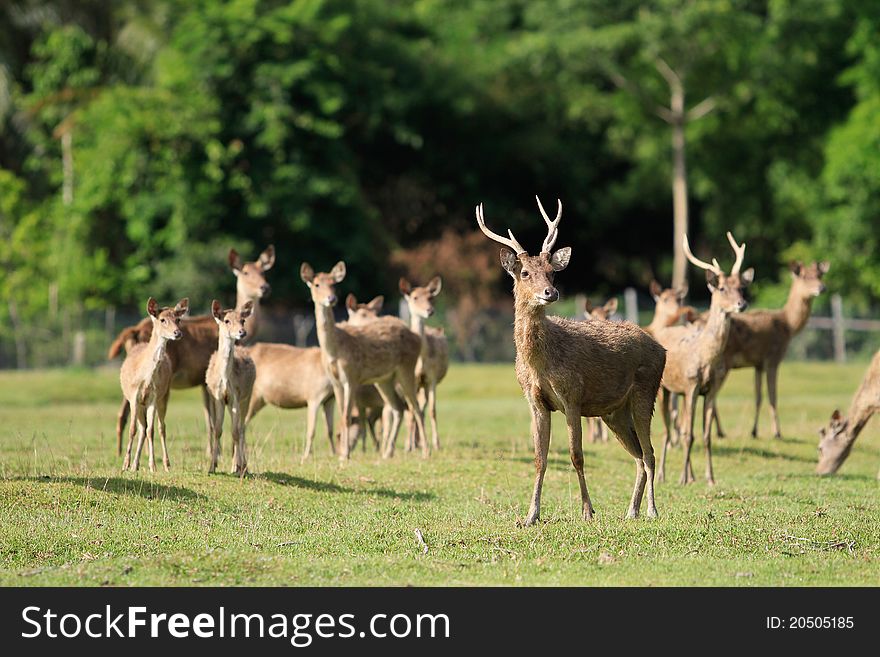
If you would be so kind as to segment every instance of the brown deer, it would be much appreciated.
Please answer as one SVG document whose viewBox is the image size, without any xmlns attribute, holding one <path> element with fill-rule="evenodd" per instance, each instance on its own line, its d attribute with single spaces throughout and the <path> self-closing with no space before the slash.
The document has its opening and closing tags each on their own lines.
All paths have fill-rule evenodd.
<svg viewBox="0 0 880 657">
<path fill-rule="evenodd" d="M 659 330 L 679 323 L 683 313 L 683 302 L 688 290 L 686 283 L 678 289 L 668 288 L 664 289 L 658 281 L 652 280 L 649 286 L 650 293 L 655 302 L 655 311 L 651 322 L 643 329 L 652 336 Z"/>
<path fill-rule="evenodd" d="M 158 422 L 163 455 L 163 465 L 166 472 L 170 467 L 170 460 L 167 452 L 165 418 L 172 374 L 171 361 L 167 354 L 168 343 L 179 340 L 183 335 L 180 326 L 180 319 L 188 312 L 188 299 L 184 298 L 173 308 L 159 308 L 155 299 L 150 297 L 147 304 L 148 317 L 153 326 L 149 342 L 132 345 L 120 369 L 120 383 L 123 395 L 130 408 L 130 421 L 129 437 L 122 469 L 138 470 L 144 439 L 148 439 L 149 463 L 150 472 L 155 471 L 154 449 L 153 444 L 154 426 Z M 138 440 L 133 464 L 131 464 L 131 451 L 135 433 Z"/>
<path fill-rule="evenodd" d="M 514 280 L 514 336 L 516 347 L 516 375 L 531 409 L 535 456 L 535 481 L 529 512 L 523 523 L 530 526 L 539 519 L 541 490 L 546 469 L 551 432 L 551 411 L 562 411 L 568 427 L 570 457 L 579 480 L 583 519 L 590 520 L 594 513 L 584 475 L 581 417 L 601 416 L 636 463 L 636 479 L 627 517 L 638 517 L 643 495 L 647 486 L 647 512 L 650 517 L 657 517 L 654 495 L 654 455 L 650 437 L 650 422 L 665 363 L 665 350 L 637 326 L 626 322 L 580 322 L 545 314 L 545 307 L 559 299 L 559 293 L 553 283 L 555 273 L 564 270 L 570 260 L 571 248 L 566 247 L 550 253 L 557 237 L 563 207 L 559 200 L 557 217 L 551 222 L 538 199 L 538 206 L 548 229 L 540 253 L 531 257 L 508 229 L 509 239 L 490 231 L 485 224 L 482 205 L 476 207 L 477 223 L 484 235 L 508 248 L 501 249 L 501 265 Z"/>
<path fill-rule="evenodd" d="M 872 416 L 880 410 L 880 350 L 874 356 L 862 381 L 852 400 L 846 417 L 842 417 L 839 410 L 835 409 L 827 426 L 820 429 L 819 455 L 816 473 L 823 475 L 830 475 L 835 473 L 848 456 L 856 440 Z"/>
<path fill-rule="evenodd" d="M 723 376 L 721 363 L 731 324 L 731 314 L 741 312 L 746 306 L 742 290 L 753 281 L 754 272 L 751 268 L 741 273 L 746 244 L 738 245 L 729 231 L 727 237 L 737 257 L 729 275 L 725 274 L 716 259 L 710 264 L 696 258 L 691 252 L 686 235 L 683 241 L 684 253 L 690 262 L 706 271 L 706 281 L 711 294 L 710 310 L 705 325 L 698 324 L 668 327 L 655 332 L 655 337 L 667 350 L 667 359 L 662 381 L 663 395 L 662 406 L 665 429 L 665 439 L 660 464 L 659 479 L 665 480 L 665 458 L 671 439 L 670 396 L 676 393 L 684 395 L 683 413 L 685 461 L 680 483 L 685 484 L 694 480 L 690 459 L 694 429 L 696 407 L 699 396 L 704 396 L 703 414 L 704 424 L 703 435 L 706 448 L 706 479 L 709 484 L 715 484 L 711 455 L 711 409 Z"/>
<path fill-rule="evenodd" d="M 315 309 L 317 331 L 325 368 L 332 382 L 341 420 L 340 459 L 347 459 L 350 455 L 350 429 L 356 386 L 376 383 L 387 406 L 392 406 L 395 384 L 399 385 L 407 407 L 414 413 L 419 431 L 424 435 L 424 425 L 416 396 L 415 367 L 420 351 L 420 341 L 399 318 L 381 317 L 362 327 L 337 325 L 332 311 L 338 300 L 334 287 L 345 278 L 346 271 L 344 262 L 338 262 L 329 273 L 316 273 L 307 262 L 301 265 L 301 278 L 310 289 Z M 395 438 L 400 425 L 401 413 L 394 413 L 388 434 L 390 438 L 384 447 L 383 456 L 390 457 L 393 453 Z M 425 440 L 423 455 L 428 456 L 428 446 Z"/>
<path fill-rule="evenodd" d="M 208 363 L 217 346 L 218 328 L 211 314 L 186 318 L 181 324 L 183 340 L 168 345 L 168 355 L 171 360 L 173 373 L 171 388 L 180 389 L 202 386 L 206 424 L 210 431 L 209 404 L 207 392 L 204 386 Z M 269 293 L 270 288 L 264 277 L 265 272 L 273 267 L 275 260 L 274 246 L 270 245 L 260 255 L 256 261 L 242 264 L 238 253 L 232 248 L 229 253 L 229 265 L 236 278 L 236 307 L 240 307 L 249 300 L 254 303 L 254 310 L 248 321 L 248 335 L 251 339 L 256 335 L 260 300 Z M 111 345 L 107 359 L 113 359 L 123 348 L 127 350 L 135 344 L 149 342 L 153 324 L 148 317 L 136 325 L 123 329 Z M 120 453 L 122 432 L 128 415 L 128 404 L 124 400 L 118 412 L 116 430 L 118 454 Z"/>
<path fill-rule="evenodd" d="M 592 321 L 609 321 L 612 316 L 616 313 L 618 306 L 618 302 L 617 298 L 611 298 L 602 306 L 594 307 L 589 299 L 586 299 L 584 313 L 586 319 Z M 605 443 L 609 439 L 607 426 L 600 419 L 591 417 L 587 419 L 588 423 L 588 427 L 587 431 L 589 438 L 592 443 L 602 442 Z"/>
<path fill-rule="evenodd" d="M 307 408 L 307 424 L 305 446 L 301 459 L 302 463 L 310 456 L 319 410 L 323 410 L 332 454 L 336 452 L 333 434 L 333 388 L 322 362 L 321 350 L 317 347 L 303 348 L 277 343 L 258 343 L 245 349 L 256 366 L 256 376 L 250 402 L 245 419 L 246 426 L 257 412 L 268 404 L 285 409 Z"/>
<path fill-rule="evenodd" d="M 806 324 L 811 313 L 813 299 L 827 289 L 821 280 L 830 268 L 829 262 L 814 262 L 807 266 L 798 261 L 790 264 L 792 282 L 788 298 L 783 308 L 775 310 L 754 310 L 733 318 L 728 341 L 724 354 L 724 370 L 748 367 L 754 368 L 755 393 L 755 417 L 751 435 L 757 437 L 759 416 L 762 397 L 762 381 L 765 371 L 773 434 L 776 439 L 781 437 L 777 409 L 777 388 L 778 370 L 792 338 L 800 332 Z M 718 428 L 719 435 L 723 435 L 719 423 Z"/>
<path fill-rule="evenodd" d="M 399 290 L 407 303 L 410 315 L 410 329 L 419 336 L 421 343 L 421 352 L 416 367 L 416 379 L 420 394 L 420 403 L 424 411 L 430 413 L 432 429 L 432 445 L 434 449 L 440 449 L 440 443 L 436 412 L 436 387 L 447 375 L 449 364 L 449 353 L 447 339 L 442 329 L 426 326 L 424 321 L 435 313 L 434 298 L 441 292 L 442 280 L 439 276 L 435 276 L 424 286 L 413 287 L 406 278 L 399 279 Z M 408 418 L 409 444 L 413 449 L 420 440 L 427 440 L 427 436 L 416 435 L 412 418 Z"/>
<path fill-rule="evenodd" d="M 232 473 L 243 475 L 247 470 L 247 462 L 244 415 L 249 408 L 256 374 L 255 364 L 244 348 L 235 346 L 237 342 L 247 337 L 246 324 L 252 313 L 253 301 L 248 301 L 239 309 L 223 309 L 219 301 L 212 300 L 212 315 L 218 327 L 218 349 L 210 358 L 205 381 L 209 397 L 211 452 L 210 473 L 215 473 L 220 452 L 220 444 L 226 407 L 229 406 L 232 438 Z"/>
</svg>

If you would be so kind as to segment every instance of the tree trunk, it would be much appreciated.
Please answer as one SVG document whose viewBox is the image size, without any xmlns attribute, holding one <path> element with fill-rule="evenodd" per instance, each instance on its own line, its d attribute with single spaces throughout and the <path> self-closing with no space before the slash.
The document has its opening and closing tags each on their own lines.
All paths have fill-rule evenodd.
<svg viewBox="0 0 880 657">
<path fill-rule="evenodd" d="M 679 288 L 686 282 L 687 262 L 683 249 L 683 239 L 688 233 L 687 179 L 685 149 L 685 129 L 686 119 L 684 109 L 684 94 L 683 89 L 673 89 L 671 100 L 671 108 L 673 116 L 672 127 L 673 169 L 673 192 L 674 238 L 673 251 L 674 255 L 672 284 L 673 288 Z"/>
</svg>

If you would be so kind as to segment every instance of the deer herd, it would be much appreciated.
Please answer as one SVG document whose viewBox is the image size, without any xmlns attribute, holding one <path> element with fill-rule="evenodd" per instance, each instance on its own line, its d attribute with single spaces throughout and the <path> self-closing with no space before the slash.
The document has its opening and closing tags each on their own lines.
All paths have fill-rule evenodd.
<svg viewBox="0 0 880 657">
<path fill-rule="evenodd" d="M 559 299 L 554 276 L 566 268 L 573 253 L 569 246 L 554 250 L 563 210 L 560 200 L 553 220 L 536 198 L 547 232 L 539 252 L 531 256 L 508 229 L 503 235 L 488 228 L 481 204 L 476 207 L 477 226 L 488 238 L 502 245 L 499 262 L 513 280 L 515 373 L 530 409 L 535 458 L 535 481 L 525 525 L 537 523 L 550 442 L 552 411 L 565 415 L 571 462 L 577 475 L 584 520 L 595 514 L 587 487 L 582 444 L 582 417 L 588 418 L 588 439 L 608 441 L 608 428 L 635 462 L 636 478 L 626 517 L 638 517 L 645 496 L 648 516 L 657 517 L 653 481 L 664 481 L 668 447 L 681 442 L 684 458 L 679 483 L 695 481 L 691 457 L 699 397 L 703 397 L 702 420 L 706 481 L 713 485 L 712 432 L 723 437 L 716 401 L 730 369 L 748 367 L 755 371 L 755 416 L 751 435 L 756 438 L 765 376 L 773 437 L 781 437 L 777 403 L 778 370 L 792 338 L 807 325 L 814 299 L 826 289 L 822 281 L 829 268 L 828 262 L 793 263 L 791 289 L 783 309 L 746 311 L 745 289 L 754 280 L 754 269 L 744 269 L 746 244 L 726 233 L 735 261 L 727 273 L 714 256 L 709 262 L 695 257 L 685 236 L 682 246 L 688 261 L 703 271 L 712 301 L 704 314 L 685 304 L 688 288 L 666 289 L 653 280 L 648 288 L 655 302 L 654 319 L 644 328 L 615 319 L 617 299 L 594 308 L 588 300 L 584 319 L 576 320 L 546 315 L 546 307 Z M 377 451 L 386 459 L 393 457 L 400 428 L 404 425 L 406 451 L 419 450 L 424 457 L 441 448 L 437 419 L 437 388 L 449 368 L 449 350 L 444 330 L 425 324 L 435 312 L 434 300 L 443 288 L 439 275 L 420 287 L 401 277 L 398 289 L 409 311 L 409 324 L 394 316 L 382 315 L 383 295 L 362 304 L 350 293 L 344 301 L 348 319 L 337 322 L 338 289 L 346 277 L 346 263 L 338 262 L 329 272 L 316 272 L 307 262 L 300 266 L 300 278 L 308 288 L 314 312 L 318 346 L 303 348 L 280 343 L 254 342 L 260 319 L 260 303 L 270 291 L 265 275 L 276 262 L 271 245 L 254 262 L 243 262 L 235 249 L 229 252 L 229 266 L 236 279 L 236 306 L 226 309 L 214 299 L 210 315 L 188 317 L 189 299 L 162 309 L 151 296 L 144 321 L 122 330 L 108 351 L 110 359 L 126 350 L 119 378 L 124 399 L 117 417 L 117 450 L 121 454 L 125 420 L 131 417 L 122 469 L 138 469 L 143 444 L 147 442 L 150 470 L 155 470 L 153 431 L 158 424 L 164 468 L 169 469 L 165 416 L 171 390 L 201 386 L 208 434 L 209 473 L 218 467 L 224 418 L 228 408 L 231 428 L 231 472 L 243 476 L 247 471 L 246 427 L 265 405 L 308 409 L 303 462 L 310 457 L 319 414 L 322 410 L 330 449 L 345 462 L 359 443 L 366 450 L 368 432 Z M 821 434 L 818 473 L 831 474 L 839 468 L 866 422 L 880 407 L 880 354 L 876 355 L 846 417 L 836 410 Z M 654 406 L 659 401 L 665 436 L 657 468 L 650 433 Z M 334 434 L 334 410 L 338 411 L 340 430 Z"/>
</svg>

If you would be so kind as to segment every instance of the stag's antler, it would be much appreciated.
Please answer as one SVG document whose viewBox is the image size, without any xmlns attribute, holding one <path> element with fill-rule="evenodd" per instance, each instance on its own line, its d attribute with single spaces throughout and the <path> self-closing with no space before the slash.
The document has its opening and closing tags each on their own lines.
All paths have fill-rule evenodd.
<svg viewBox="0 0 880 657">
<path fill-rule="evenodd" d="M 685 235 L 683 239 L 683 249 L 686 256 L 689 261 L 696 266 L 706 270 L 712 271 L 721 276 L 723 272 L 717 260 L 713 259 L 712 263 L 707 263 L 695 257 L 692 253 L 689 246 L 687 235 Z"/>
<path fill-rule="evenodd" d="M 476 218 L 479 226 L 483 233 L 491 239 L 508 247 L 514 250 L 516 255 L 526 253 L 526 249 L 521 246 L 514 236 L 511 230 L 508 229 L 509 239 L 495 233 L 487 228 L 483 215 L 482 203 L 476 207 Z"/>
<path fill-rule="evenodd" d="M 727 231 L 727 237 L 736 255 L 736 260 L 731 270 L 731 275 L 738 274 L 740 271 L 744 258 L 746 244 L 738 245 L 731 232 Z"/>
<path fill-rule="evenodd" d="M 548 233 L 543 243 L 541 251 L 549 254 L 558 236 L 558 226 L 561 219 L 562 209 L 561 200 L 558 199 L 558 211 L 555 220 L 551 221 L 543 207 L 537 195 L 536 200 L 540 211 L 548 227 Z"/>
</svg>

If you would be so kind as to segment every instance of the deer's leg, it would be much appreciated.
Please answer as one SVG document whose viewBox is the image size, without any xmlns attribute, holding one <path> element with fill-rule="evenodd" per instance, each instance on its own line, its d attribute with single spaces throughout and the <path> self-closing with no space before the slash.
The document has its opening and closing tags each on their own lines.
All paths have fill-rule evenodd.
<svg viewBox="0 0 880 657">
<path fill-rule="evenodd" d="M 755 367 L 754 371 L 755 389 L 755 415 L 753 427 L 751 434 L 753 438 L 756 438 L 758 434 L 758 427 L 760 410 L 762 398 L 762 387 L 763 367 Z"/>
<path fill-rule="evenodd" d="M 383 416 L 383 438 L 384 442 L 382 454 L 382 458 L 389 458 L 393 455 L 395 447 L 396 439 L 401 423 L 403 415 L 400 399 L 396 394 L 393 380 L 387 380 L 376 384 L 377 389 L 384 402 L 382 414 Z"/>
<path fill-rule="evenodd" d="M 153 400 L 147 408 L 147 436 L 149 463 L 150 472 L 155 472 L 154 439 L 155 428 L 157 412 L 157 400 Z"/>
<path fill-rule="evenodd" d="M 594 512 L 589 496 L 584 473 L 584 461 L 582 445 L 582 435 L 581 416 L 579 408 L 572 409 L 568 408 L 566 412 L 566 420 L 568 428 L 570 459 L 578 477 L 582 503 L 582 516 L 584 520 L 591 520 Z"/>
<path fill-rule="evenodd" d="M 432 381 L 429 386 L 427 393 L 426 408 L 430 414 L 432 429 L 432 445 L 435 450 L 440 450 L 440 442 L 436 409 L 436 382 Z"/>
<path fill-rule="evenodd" d="M 214 445 L 214 440 L 212 426 L 213 421 L 212 398 L 206 386 L 202 384 L 201 389 L 203 401 L 203 406 L 206 425 L 208 433 L 208 441 L 206 453 L 209 459 L 213 459 Z"/>
<path fill-rule="evenodd" d="M 658 514 L 655 502 L 654 480 L 655 466 L 655 457 L 650 435 L 651 425 L 651 417 L 653 413 L 653 399 L 649 399 L 642 405 L 635 404 L 633 411 L 633 422 L 641 453 L 641 471 L 644 475 L 644 479 L 647 495 L 647 517 L 656 518 Z M 637 513 L 639 509 L 641 500 L 636 508 Z M 639 471 L 637 462 L 637 476 Z"/>
<path fill-rule="evenodd" d="M 768 396 L 771 414 L 772 429 L 774 438 L 781 438 L 781 431 L 779 425 L 777 410 L 777 389 L 778 365 L 770 365 L 767 369 L 767 380 Z"/>
<path fill-rule="evenodd" d="M 211 398 L 209 398 L 210 409 L 209 407 L 210 418 L 211 448 L 209 473 L 215 473 L 218 465 L 225 410 L 225 405 L 222 401 Z"/>
<path fill-rule="evenodd" d="M 532 525 L 540 518 L 540 502 L 543 480 L 547 465 L 551 430 L 550 411 L 530 398 L 530 402 L 532 417 L 532 430 L 535 453 L 535 479 L 529 512 L 523 523 L 525 527 Z"/>
<path fill-rule="evenodd" d="M 671 392 L 668 403 L 673 429 L 671 444 L 677 446 L 681 440 L 683 415 L 680 407 L 681 395 L 673 393 Z"/>
<path fill-rule="evenodd" d="M 665 463 L 668 447 L 671 443 L 672 433 L 671 401 L 672 395 L 667 389 L 661 388 L 662 392 L 661 405 L 661 412 L 665 430 L 665 434 L 658 475 L 658 482 L 665 482 Z"/>
<path fill-rule="evenodd" d="M 307 425 L 304 450 L 301 459 L 301 463 L 305 462 L 308 458 L 311 452 L 314 436 L 316 429 L 317 417 L 319 409 L 322 405 L 318 400 L 313 399 L 308 401 L 307 406 Z M 332 437 L 331 442 L 332 445 Z"/>
<path fill-rule="evenodd" d="M 718 438 L 722 438 L 727 437 L 721 426 L 720 417 L 718 413 L 717 402 L 717 395 L 713 402 L 712 413 L 714 420 L 716 430 L 716 434 Z"/>
<path fill-rule="evenodd" d="M 426 458 L 429 454 L 429 447 L 422 414 L 421 409 L 418 403 L 414 371 L 404 366 L 397 370 L 396 379 L 400 386 L 406 405 L 415 418 L 417 433 L 422 439 L 421 442 L 422 456 Z"/>
<path fill-rule="evenodd" d="M 137 443 L 132 469 L 136 471 L 139 469 L 139 463 L 144 441 L 146 436 L 147 416 L 147 407 L 139 404 L 136 408 L 132 409 L 133 413 L 132 420 L 137 422 Z"/>
<path fill-rule="evenodd" d="M 117 455 L 122 456 L 122 436 L 126 422 L 129 415 L 129 402 L 124 397 L 117 415 L 116 431 L 117 445 Z"/>
<path fill-rule="evenodd" d="M 158 402 L 157 413 L 158 411 L 157 419 L 161 442 L 163 466 L 166 473 L 170 468 L 170 459 L 167 452 L 166 435 L 166 425 L 165 420 L 169 395 L 165 394 Z"/>
<path fill-rule="evenodd" d="M 703 439 L 706 451 L 706 480 L 709 485 L 715 485 L 712 463 L 711 450 L 711 435 L 714 416 L 714 407 L 715 397 L 714 393 L 710 392 L 704 397 L 703 408 Z"/>
<path fill-rule="evenodd" d="M 326 428 L 331 449 L 332 454 L 336 454 L 336 447 L 333 434 L 334 418 L 333 416 L 334 412 L 334 401 L 332 397 L 329 397 L 321 403 L 323 409 Z"/>
<path fill-rule="evenodd" d="M 123 471 L 128 470 L 130 466 L 132 448 L 137 426 L 137 415 L 133 408 L 133 402 L 130 406 L 130 411 L 129 415 L 130 419 L 128 441 L 122 468 Z"/>
<path fill-rule="evenodd" d="M 246 473 L 247 467 L 247 459 L 245 439 L 245 430 L 241 410 L 242 406 L 247 404 L 248 400 L 237 399 L 233 399 L 230 409 L 230 418 L 232 427 L 234 451 L 232 469 L 232 473 L 242 475 Z"/>
<path fill-rule="evenodd" d="M 344 461 L 350 459 L 351 446 L 350 442 L 351 426 L 351 420 L 354 397 L 354 393 L 353 386 L 348 382 L 343 382 L 343 398 L 341 414 L 340 456 L 340 460 Z"/>
<path fill-rule="evenodd" d="M 245 425 L 249 424 L 251 420 L 266 404 L 265 400 L 260 396 L 252 396 L 247 408 L 247 410 L 244 421 Z"/>
<path fill-rule="evenodd" d="M 597 442 L 597 437 L 595 428 L 595 424 L 596 418 L 592 417 L 587 417 L 587 431 L 589 440 L 592 444 Z"/>
<path fill-rule="evenodd" d="M 683 471 L 680 481 L 681 484 L 691 483 L 694 479 L 690 460 L 690 456 L 694 437 L 693 433 L 694 427 L 696 405 L 699 397 L 696 388 L 685 393 L 683 411 L 685 412 L 684 423 L 685 433 L 683 437 L 684 441 L 685 459 Z"/>
</svg>

